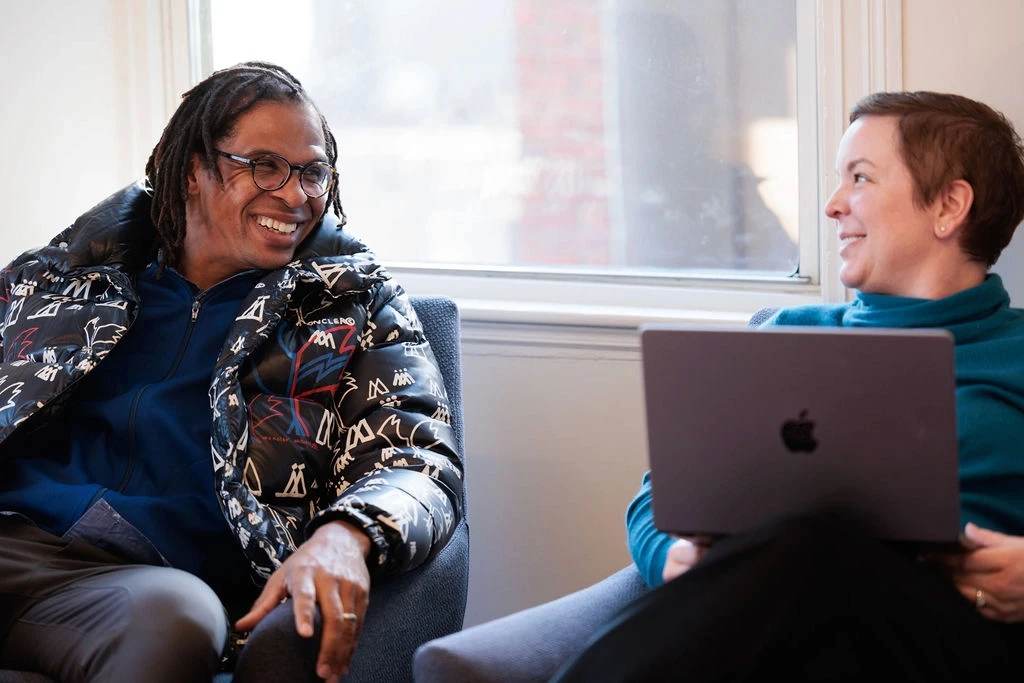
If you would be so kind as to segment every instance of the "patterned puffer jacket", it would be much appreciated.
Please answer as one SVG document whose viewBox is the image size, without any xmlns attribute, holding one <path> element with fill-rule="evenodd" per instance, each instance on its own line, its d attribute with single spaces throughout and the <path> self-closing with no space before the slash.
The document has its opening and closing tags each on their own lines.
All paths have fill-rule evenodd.
<svg viewBox="0 0 1024 683">
<path fill-rule="evenodd" d="M 262 583 L 313 530 L 327 521 L 345 520 L 366 531 L 372 542 L 368 564 L 373 575 L 395 574 L 415 567 L 444 546 L 461 518 L 462 472 L 442 377 L 409 299 L 360 242 L 343 233 L 331 215 L 301 244 L 293 262 L 266 275 L 248 295 L 226 336 L 210 387 L 212 452 L 216 491 L 221 508 L 253 568 L 254 579 Z M 0 373 L 0 442 L 17 430 L 39 428 L 63 405 L 77 382 L 98 366 L 136 319 L 139 304 L 134 276 L 155 257 L 156 233 L 150 218 L 151 196 L 141 182 L 108 197 L 42 248 L 20 255 L 0 275 L 0 312 L 3 322 Z"/>
</svg>

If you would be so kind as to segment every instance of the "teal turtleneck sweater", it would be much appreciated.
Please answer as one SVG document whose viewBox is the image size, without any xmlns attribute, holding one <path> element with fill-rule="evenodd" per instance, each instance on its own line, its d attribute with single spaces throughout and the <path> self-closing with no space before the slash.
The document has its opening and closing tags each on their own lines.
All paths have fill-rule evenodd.
<svg viewBox="0 0 1024 683">
<path fill-rule="evenodd" d="M 990 274 L 982 284 L 949 297 L 936 300 L 858 293 L 854 300 L 844 304 L 795 307 L 781 310 L 764 325 L 801 325 L 847 327 L 945 328 L 954 335 L 961 505 L 963 521 L 1012 535 L 1024 535 L 1024 310 L 1010 307 L 1009 297 L 998 274 Z M 659 585 L 669 546 L 676 540 L 654 528 L 649 472 L 644 475 L 639 492 L 628 507 L 626 517 L 629 548 L 636 565 L 650 587 Z"/>
</svg>

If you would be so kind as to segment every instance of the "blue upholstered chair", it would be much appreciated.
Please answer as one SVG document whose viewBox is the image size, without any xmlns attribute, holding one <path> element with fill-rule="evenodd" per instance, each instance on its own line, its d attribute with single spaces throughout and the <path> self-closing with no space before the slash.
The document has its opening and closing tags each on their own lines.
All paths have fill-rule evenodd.
<svg viewBox="0 0 1024 683">
<path fill-rule="evenodd" d="M 590 638 L 621 609 L 647 592 L 647 587 L 635 566 L 631 564 L 608 577 L 590 586 L 555 600 L 499 618 L 425 644 L 418 649 L 414 658 L 414 677 L 417 683 L 531 683 L 549 680 L 560 668 L 582 650 Z M 750 318 L 748 325 L 758 327 L 774 314 L 777 308 L 762 308 Z"/>
<path fill-rule="evenodd" d="M 412 681 L 412 659 L 414 651 L 423 643 L 460 630 L 463 626 L 468 588 L 469 554 L 469 525 L 464 517 L 448 545 L 425 565 L 404 575 L 375 582 L 372 587 L 370 605 L 361 631 L 360 640 L 347 680 L 371 683 L 399 683 Z M 454 301 L 445 297 L 411 297 L 443 375 L 460 452 L 464 455 L 464 434 L 461 386 L 460 313 Z M 54 683 L 48 678 L 38 674 L 0 670 L 0 683 Z M 218 674 L 215 683 L 230 683 L 231 674 Z M 131 673 L 126 671 L 124 681 L 132 680 Z"/>
</svg>

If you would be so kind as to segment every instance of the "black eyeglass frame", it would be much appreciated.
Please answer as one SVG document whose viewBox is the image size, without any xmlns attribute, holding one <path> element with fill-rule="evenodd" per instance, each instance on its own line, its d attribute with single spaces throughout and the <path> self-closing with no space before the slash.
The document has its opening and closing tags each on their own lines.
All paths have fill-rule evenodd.
<svg viewBox="0 0 1024 683">
<path fill-rule="evenodd" d="M 328 194 L 338 179 L 338 171 L 325 161 L 314 161 L 304 165 L 293 164 L 282 156 L 274 153 L 264 153 L 254 159 L 250 159 L 242 156 L 214 149 L 215 154 L 235 162 L 249 166 L 253 182 L 260 189 L 266 191 L 275 191 L 286 185 L 294 172 L 298 172 L 299 182 L 300 187 L 308 198 L 315 199 Z M 256 167 L 259 161 L 268 157 L 281 160 L 288 169 L 288 173 L 277 187 L 263 187 L 256 178 Z M 308 191 L 303 181 L 303 174 L 307 168 L 318 164 L 327 167 L 330 172 L 330 181 L 322 193 L 314 195 Z"/>
</svg>

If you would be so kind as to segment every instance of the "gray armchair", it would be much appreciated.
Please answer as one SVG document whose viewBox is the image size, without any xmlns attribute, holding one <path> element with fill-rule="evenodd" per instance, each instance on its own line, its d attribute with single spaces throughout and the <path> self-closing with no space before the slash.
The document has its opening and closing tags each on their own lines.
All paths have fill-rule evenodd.
<svg viewBox="0 0 1024 683">
<path fill-rule="evenodd" d="M 549 680 L 566 663 L 583 650 L 590 638 L 623 607 L 646 593 L 648 589 L 634 565 L 630 565 L 595 584 L 563 597 L 465 630 L 425 644 L 416 651 L 413 668 L 416 683 L 529 683 Z M 773 315 L 778 308 L 763 308 L 754 313 L 747 324 L 758 328 Z"/>
<path fill-rule="evenodd" d="M 370 603 L 348 679 L 360 682 L 399 683 L 413 680 L 412 655 L 420 644 L 462 630 L 468 591 L 469 553 L 469 528 L 465 513 L 454 535 L 442 551 L 422 567 L 406 574 L 372 585 Z M 456 303 L 447 297 L 411 297 L 412 301 L 444 377 L 460 454 L 465 455 L 461 384 L 460 318 Z M 468 509 L 463 499 L 464 514 Z"/>
<path fill-rule="evenodd" d="M 363 683 L 400 683 L 413 681 L 412 657 L 417 647 L 426 642 L 459 631 L 463 626 L 468 590 L 469 554 L 469 528 L 465 514 L 450 541 L 440 553 L 423 566 L 411 572 L 374 583 L 371 589 L 370 603 L 347 680 Z M 422 324 L 444 378 L 460 453 L 464 458 L 465 450 L 461 386 L 460 316 L 455 302 L 447 297 L 414 297 L 411 301 Z M 217 679 L 216 683 L 228 683 L 229 679 Z M 464 514 L 468 510 L 464 496 L 463 505 Z"/>
<path fill-rule="evenodd" d="M 462 629 L 467 600 L 469 561 L 469 527 L 464 516 L 451 540 L 440 553 L 422 567 L 400 576 L 373 583 L 370 603 L 347 681 L 380 683 L 399 683 L 412 680 L 412 658 L 414 652 L 422 643 L 448 635 Z M 445 297 L 412 297 L 411 301 L 420 319 L 443 375 L 460 452 L 464 456 L 465 449 L 461 389 L 460 313 L 454 301 Z M 0 683 L 53 683 L 49 678 L 33 673 L 0 670 Z M 216 683 L 230 683 L 232 674 L 222 673 L 215 678 Z M 131 672 L 125 672 L 125 680 L 131 680 Z"/>
<path fill-rule="evenodd" d="M 630 565 L 593 585 L 555 600 L 481 624 L 425 644 L 416 651 L 413 666 L 414 678 L 417 683 L 529 683 L 549 680 L 561 666 L 582 650 L 590 637 L 622 608 L 648 591 L 635 565 Z"/>
</svg>

